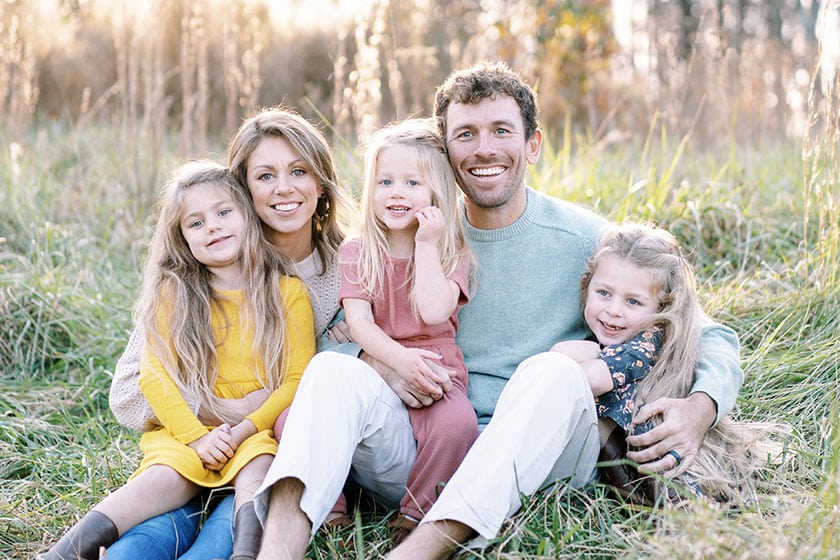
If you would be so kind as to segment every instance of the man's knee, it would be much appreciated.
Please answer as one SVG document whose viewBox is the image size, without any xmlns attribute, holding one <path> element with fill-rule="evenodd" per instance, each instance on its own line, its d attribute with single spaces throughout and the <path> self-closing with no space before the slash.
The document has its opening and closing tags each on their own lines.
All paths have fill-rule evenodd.
<svg viewBox="0 0 840 560">
<path fill-rule="evenodd" d="M 339 387 L 348 388 L 357 385 L 358 376 L 364 374 L 363 370 L 368 367 L 363 361 L 353 356 L 328 351 L 316 354 L 310 361 L 304 373 L 301 385 L 314 385 L 320 390 L 327 390 L 332 387 Z"/>
<path fill-rule="evenodd" d="M 543 352 L 527 359 L 521 363 L 514 375 L 520 378 L 516 381 L 524 381 L 546 392 L 547 398 L 553 394 L 552 390 L 559 390 L 574 391 L 589 387 L 581 365 L 568 356 L 557 352 Z"/>
</svg>

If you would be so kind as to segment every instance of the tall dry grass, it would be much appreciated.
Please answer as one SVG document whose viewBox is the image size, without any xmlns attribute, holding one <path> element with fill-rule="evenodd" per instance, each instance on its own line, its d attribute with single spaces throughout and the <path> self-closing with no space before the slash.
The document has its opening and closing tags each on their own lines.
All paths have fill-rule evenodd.
<svg viewBox="0 0 840 560">
<path fill-rule="evenodd" d="M 8 31 L 13 12 L 19 15 L 17 34 L 1 34 L 0 74 L 9 88 L 2 108 L 16 107 L 0 129 L 0 411 L 0 557 L 30 558 L 106 493 L 124 482 L 138 462 L 137 436 L 119 427 L 107 407 L 111 370 L 131 329 L 130 312 L 139 284 L 152 196 L 165 172 L 192 150 L 222 153 L 227 133 L 251 107 L 283 100 L 330 127 L 345 179 L 355 186 L 361 165 L 353 149 L 362 126 L 429 109 L 430 91 L 449 69 L 493 53 L 494 43 L 517 15 L 516 29 L 527 29 L 535 10 L 509 3 L 497 14 L 480 12 L 478 2 L 377 2 L 332 40 L 315 32 L 290 38 L 269 35 L 260 4 L 198 2 L 150 2 L 149 20 L 132 21 L 119 3 L 114 21 L 105 26 L 84 10 L 75 14 L 80 30 L 113 49 L 113 76 L 107 58 L 99 59 L 103 85 L 92 78 L 66 113 L 24 103 L 26 91 L 39 92 L 51 74 L 22 72 L 23 59 L 40 60 L 24 13 L 34 4 L 0 3 L 0 20 Z M 690 102 L 686 88 L 732 89 L 711 78 L 741 66 L 755 75 L 767 70 L 755 43 L 735 61 L 732 49 L 714 56 L 696 47 L 708 68 L 689 72 L 667 50 L 658 55 L 676 74 L 652 93 L 646 82 L 610 90 L 613 110 L 593 109 L 582 122 L 570 110 L 546 119 L 546 141 L 539 165 L 528 169 L 530 185 L 591 207 L 612 218 L 652 218 L 672 230 L 691 253 L 708 313 L 739 331 L 746 380 L 736 413 L 742 418 L 790 425 L 781 462 L 767 464 L 756 503 L 736 511 L 700 505 L 685 512 L 632 508 L 608 498 L 601 486 L 574 491 L 562 487 L 529 499 L 488 550 L 462 553 L 463 558 L 838 558 L 839 543 L 840 449 L 837 395 L 840 305 L 837 277 L 838 86 L 826 91 L 814 71 L 805 85 L 803 121 L 809 123 L 802 142 L 776 137 L 761 119 L 747 120 L 746 106 L 765 116 L 767 92 L 751 78 L 744 98 L 724 97 L 728 104 Z M 309 554 L 316 558 L 378 558 L 390 548 L 385 516 L 364 513 L 348 531 L 318 534 Z M 534 66 L 531 78 L 539 78 L 539 63 L 527 49 L 526 33 L 509 37 L 510 59 Z M 307 90 L 277 85 L 280 67 L 309 83 Z M 716 142 L 702 142 L 699 126 L 713 120 Z M 706 40 L 715 35 L 711 15 L 698 29 Z M 675 36 L 666 17 L 657 29 L 669 42 Z M 322 73 L 343 87 L 321 91 Z M 302 54 L 285 48 L 296 41 L 306 46 Z M 378 91 L 362 92 L 378 76 Z M 182 135 L 186 114 L 193 133 Z M 543 98 L 563 92 L 540 88 Z M 324 45 L 336 58 L 322 56 Z"/>
</svg>

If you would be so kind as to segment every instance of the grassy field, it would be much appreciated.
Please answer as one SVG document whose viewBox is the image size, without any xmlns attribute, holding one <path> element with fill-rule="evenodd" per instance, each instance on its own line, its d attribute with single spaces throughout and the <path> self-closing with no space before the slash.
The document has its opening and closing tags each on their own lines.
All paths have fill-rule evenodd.
<svg viewBox="0 0 840 560">
<path fill-rule="evenodd" d="M 736 414 L 743 419 L 781 423 L 790 427 L 782 457 L 763 471 L 758 501 L 738 510 L 700 504 L 688 511 L 631 508 L 606 497 L 603 488 L 563 489 L 532 497 L 491 548 L 479 553 L 463 553 L 462 558 L 722 558 L 767 559 L 840 557 L 840 439 L 837 396 L 840 307 L 837 210 L 838 178 L 836 131 L 821 135 L 805 145 L 782 141 L 702 150 L 653 123 L 646 140 L 592 143 L 572 137 L 549 139 L 538 165 L 530 169 L 529 183 L 547 192 L 593 207 L 608 217 L 656 220 L 680 237 L 697 270 L 706 311 L 740 332 L 746 380 Z M 145 169 L 146 182 L 128 180 L 148 162 L 120 151 L 119 132 L 108 127 L 92 127 L 79 131 L 44 128 L 26 138 L 19 149 L 3 141 L 0 153 L 0 518 L 0 558 L 31 558 L 108 492 L 124 482 L 138 462 L 137 435 L 120 427 L 109 412 L 107 396 L 113 367 L 131 328 L 130 312 L 139 284 L 145 243 L 150 235 L 149 210 L 160 175 Z M 383 515 L 364 515 L 345 532 L 319 535 L 309 553 L 314 558 L 378 558 L 390 548 Z M 357 184 L 358 161 L 349 153 L 342 158 L 348 184 Z M 165 171 L 175 158 L 168 156 L 156 164 Z"/>
</svg>

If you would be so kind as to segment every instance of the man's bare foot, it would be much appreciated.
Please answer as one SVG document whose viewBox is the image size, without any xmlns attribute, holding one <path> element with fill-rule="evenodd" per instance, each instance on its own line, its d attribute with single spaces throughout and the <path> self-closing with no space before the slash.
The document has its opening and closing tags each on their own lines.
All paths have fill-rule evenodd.
<svg viewBox="0 0 840 560">
<path fill-rule="evenodd" d="M 468 539 L 476 533 L 472 528 L 459 522 L 448 520 L 422 523 L 399 545 L 391 551 L 387 557 L 390 560 L 441 560 L 450 557 L 460 544 Z"/>
<path fill-rule="evenodd" d="M 338 529 L 349 527 L 353 525 L 353 520 L 348 514 L 340 512 L 329 512 L 322 526 L 325 530 Z"/>
</svg>

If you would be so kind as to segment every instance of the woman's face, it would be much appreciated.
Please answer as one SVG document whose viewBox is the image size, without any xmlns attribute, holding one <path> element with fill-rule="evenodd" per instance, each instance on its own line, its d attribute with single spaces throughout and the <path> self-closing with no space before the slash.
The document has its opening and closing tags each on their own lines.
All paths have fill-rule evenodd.
<svg viewBox="0 0 840 560">
<path fill-rule="evenodd" d="M 257 214 L 269 230 L 268 235 L 272 243 L 288 256 L 296 260 L 306 257 L 313 248 L 311 221 L 316 209 L 317 202 L 323 191 L 311 169 L 285 138 L 277 136 L 265 136 L 247 160 L 247 184 L 252 196 Z"/>
</svg>

